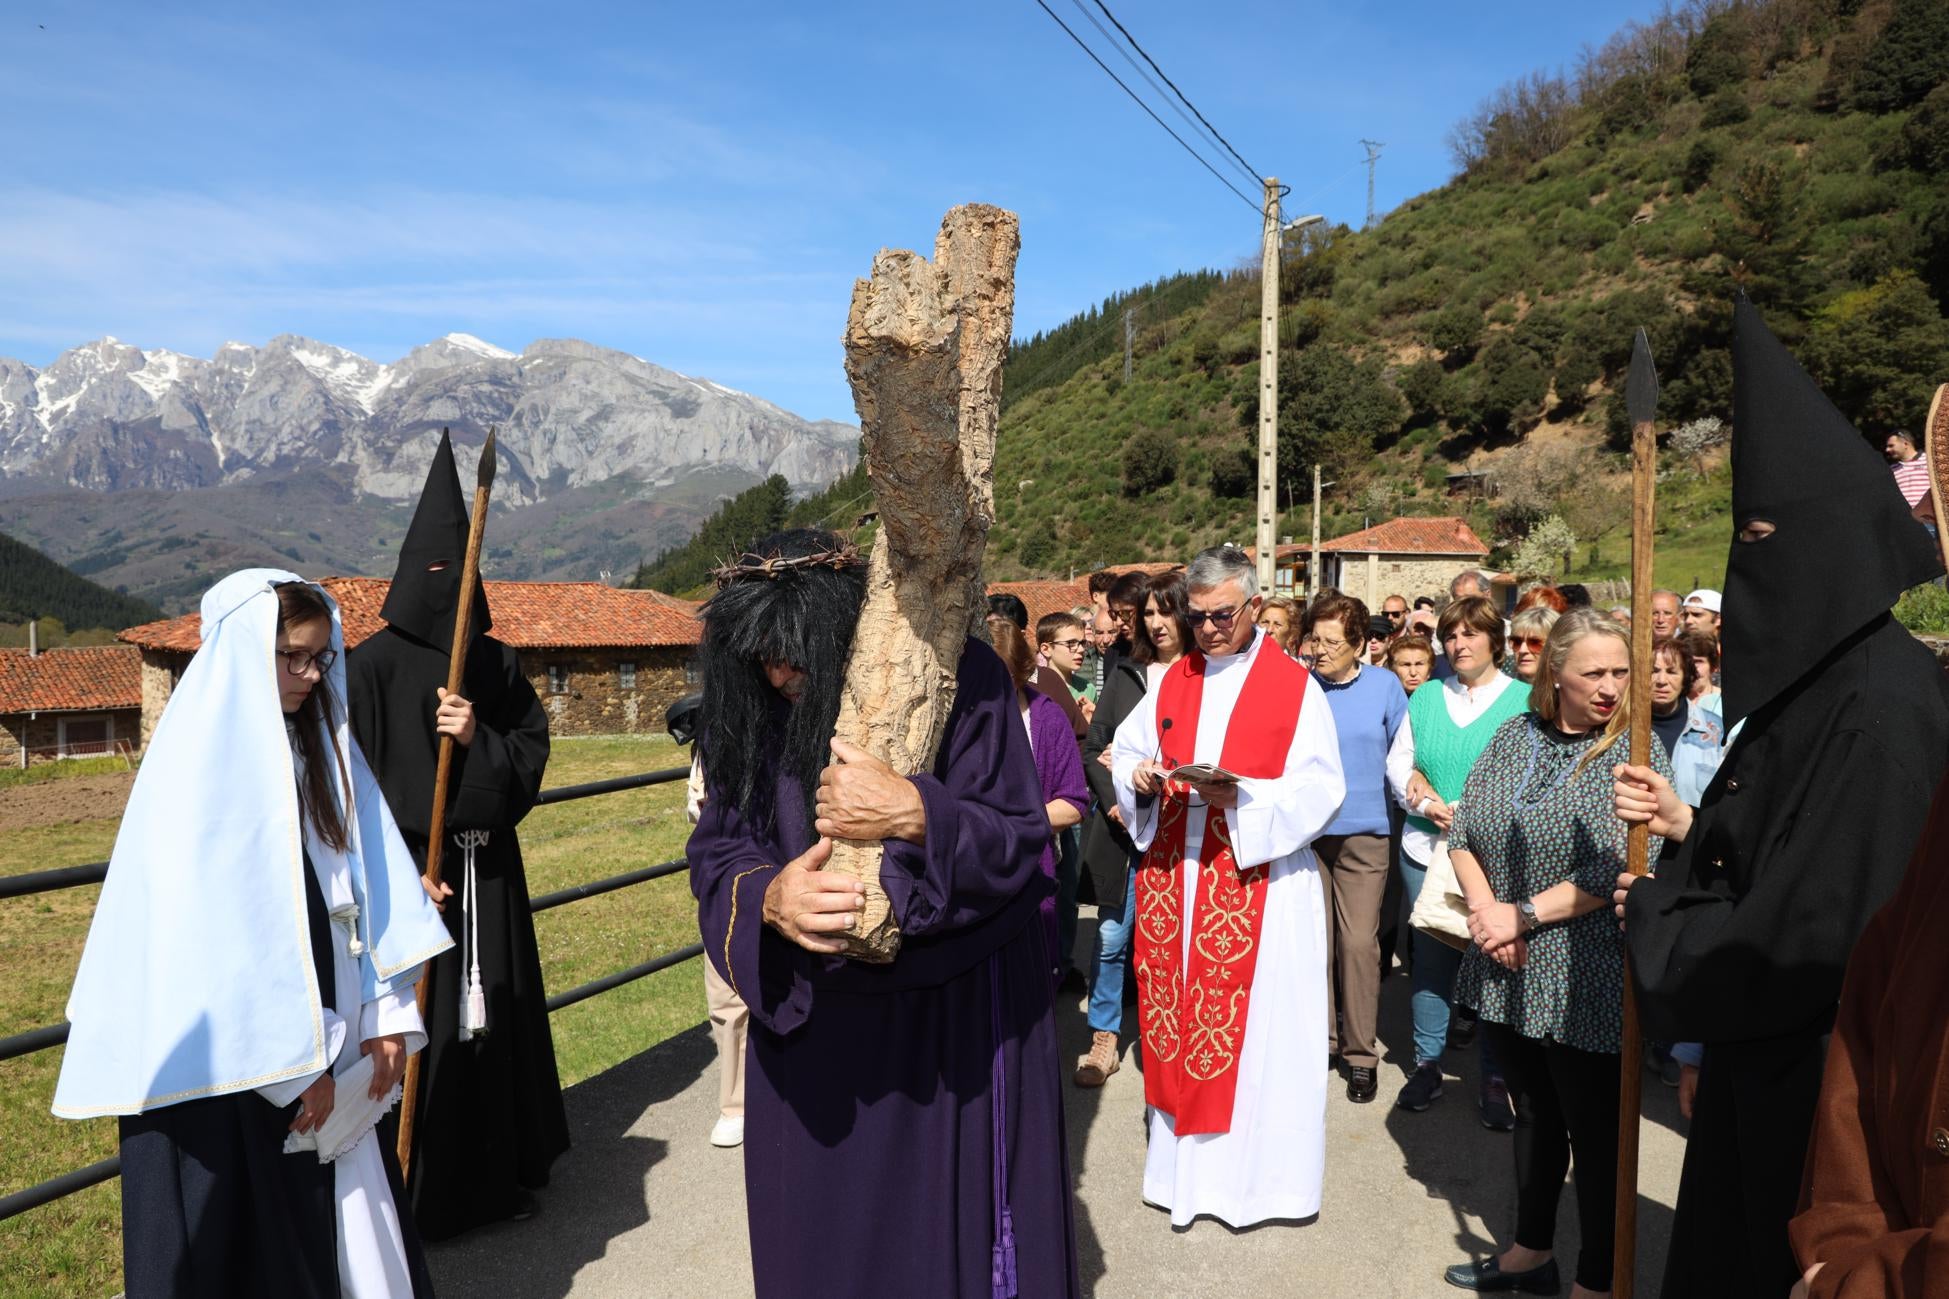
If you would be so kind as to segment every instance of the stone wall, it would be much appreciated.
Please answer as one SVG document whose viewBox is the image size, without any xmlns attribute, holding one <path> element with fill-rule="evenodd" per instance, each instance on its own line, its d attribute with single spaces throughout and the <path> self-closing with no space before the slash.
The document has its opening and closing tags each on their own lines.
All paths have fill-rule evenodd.
<svg viewBox="0 0 1949 1299">
<path fill-rule="evenodd" d="M 1430 595 L 1446 600 L 1450 581 L 1464 568 L 1482 565 L 1483 559 L 1471 556 L 1412 556 L 1374 553 L 1342 552 L 1330 557 L 1337 563 L 1324 565 L 1326 581 L 1367 604 L 1371 612 L 1378 613 L 1382 602 L 1388 595 L 1400 594 L 1411 603 L 1418 595 Z"/>
<path fill-rule="evenodd" d="M 145 748 L 189 659 L 189 654 L 158 651 L 144 648 L 141 652 L 141 676 L 140 747 Z"/>
<path fill-rule="evenodd" d="M 549 714 L 551 735 L 654 734 L 664 731 L 664 710 L 679 698 L 699 688 L 688 676 L 691 647 L 623 650 L 526 650 L 519 655 L 524 672 Z M 634 685 L 624 685 L 624 668 L 633 664 Z"/>
<path fill-rule="evenodd" d="M 110 723 L 109 734 L 113 741 L 133 745 L 138 741 L 141 715 L 136 709 L 68 713 L 44 711 L 32 716 L 25 714 L 0 715 L 0 766 L 17 767 L 57 760 L 61 734 L 61 720 L 65 717 L 71 719 L 108 717 Z"/>
</svg>

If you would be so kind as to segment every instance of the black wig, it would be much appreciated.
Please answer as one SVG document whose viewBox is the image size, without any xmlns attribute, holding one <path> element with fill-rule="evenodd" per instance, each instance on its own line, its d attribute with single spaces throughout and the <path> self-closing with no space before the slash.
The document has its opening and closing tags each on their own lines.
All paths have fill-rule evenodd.
<svg viewBox="0 0 1949 1299">
<path fill-rule="evenodd" d="M 770 830 L 776 816 L 773 781 L 788 773 L 800 781 L 809 826 L 818 778 L 827 765 L 842 694 L 844 672 L 864 598 L 865 580 L 863 560 L 841 567 L 821 565 L 735 575 L 700 611 L 705 626 L 698 657 L 704 683 L 699 753 L 710 795 L 727 800 L 754 829 Z M 840 551 L 845 543 L 832 533 L 814 529 L 793 529 L 767 536 L 750 549 L 760 559 L 788 559 Z M 807 674 L 798 704 L 788 706 L 766 677 L 766 664 L 787 664 Z"/>
</svg>

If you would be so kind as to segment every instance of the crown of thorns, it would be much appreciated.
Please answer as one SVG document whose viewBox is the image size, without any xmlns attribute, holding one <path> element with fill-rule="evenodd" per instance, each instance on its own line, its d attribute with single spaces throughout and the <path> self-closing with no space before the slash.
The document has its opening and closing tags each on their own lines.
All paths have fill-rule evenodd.
<svg viewBox="0 0 1949 1299">
<path fill-rule="evenodd" d="M 854 566 L 861 559 L 856 545 L 848 543 L 836 548 L 788 558 L 776 553 L 768 555 L 746 552 L 733 561 L 713 570 L 712 575 L 719 590 L 735 582 L 760 579 L 772 580 L 786 573 L 814 567 L 824 567 L 839 570 Z"/>
</svg>

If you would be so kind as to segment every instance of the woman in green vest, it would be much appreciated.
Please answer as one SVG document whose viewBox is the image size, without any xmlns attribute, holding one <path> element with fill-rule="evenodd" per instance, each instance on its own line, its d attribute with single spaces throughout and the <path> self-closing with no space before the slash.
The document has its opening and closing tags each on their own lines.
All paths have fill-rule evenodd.
<svg viewBox="0 0 1949 1299">
<path fill-rule="evenodd" d="M 1454 675 L 1416 691 L 1387 760 L 1389 788 L 1408 814 L 1402 838 L 1401 867 L 1409 908 L 1419 895 L 1429 865 L 1444 840 L 1472 765 L 1503 722 L 1527 710 L 1528 689 L 1498 670 L 1506 646 L 1502 615 L 1487 598 L 1472 596 L 1452 601 L 1439 617 L 1437 633 Z M 1441 1059 L 1448 1037 L 1454 980 L 1463 953 L 1418 929 L 1412 935 L 1412 1004 L 1416 1065 L 1396 1103 L 1405 1110 L 1424 1111 L 1443 1094 Z M 1485 1048 L 1479 1108 L 1484 1125 L 1498 1131 L 1514 1130 L 1514 1112 L 1498 1068 Z"/>
</svg>

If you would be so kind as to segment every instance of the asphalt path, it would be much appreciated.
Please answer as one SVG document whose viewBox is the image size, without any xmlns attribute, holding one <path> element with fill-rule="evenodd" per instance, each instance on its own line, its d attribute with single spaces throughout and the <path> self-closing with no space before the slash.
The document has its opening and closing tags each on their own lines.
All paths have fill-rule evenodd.
<svg viewBox="0 0 1949 1299">
<path fill-rule="evenodd" d="M 1339 1079 L 1329 1081 L 1327 1165 L 1323 1209 L 1316 1220 L 1235 1230 L 1208 1219 L 1174 1231 L 1165 1213 L 1142 1204 L 1143 1102 L 1139 1062 L 1126 1047 L 1121 1070 L 1099 1091 L 1065 1087 L 1080 1271 L 1086 1295 L 1151 1299 L 1209 1299 L 1322 1294 L 1376 1297 L 1457 1295 L 1440 1278 L 1446 1265 L 1488 1252 L 1514 1228 L 1512 1138 L 1483 1129 L 1474 1110 L 1476 1051 L 1449 1051 L 1447 1096 L 1420 1115 L 1391 1104 L 1410 1062 L 1407 977 L 1398 971 L 1383 986 L 1381 1033 L 1386 1052 L 1379 1101 L 1349 1104 Z M 707 1141 L 717 1104 L 716 1057 L 702 1025 L 571 1089 L 567 1105 L 575 1147 L 560 1161 L 535 1218 L 478 1231 L 428 1251 L 440 1295 L 522 1299 L 641 1297 L 736 1299 L 751 1294 L 740 1151 L 715 1149 Z M 1684 1145 L 1674 1093 L 1647 1072 L 1640 1172 L 1639 1296 L 1657 1296 Z M 1578 1240 L 1574 1189 L 1565 1183 L 1556 1244 L 1568 1291 Z M 1089 1038 L 1077 1000 L 1070 995 L 1058 1007 L 1067 1071 Z M 808 1212 L 833 1205 L 829 1189 L 808 1188 Z"/>
</svg>

